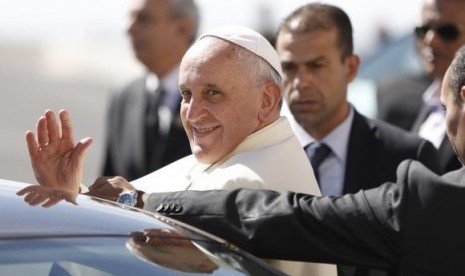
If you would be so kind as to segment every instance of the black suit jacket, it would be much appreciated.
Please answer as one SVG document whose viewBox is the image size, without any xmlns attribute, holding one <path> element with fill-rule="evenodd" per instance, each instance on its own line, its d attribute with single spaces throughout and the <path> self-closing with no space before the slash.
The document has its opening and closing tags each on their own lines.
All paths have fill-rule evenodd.
<svg viewBox="0 0 465 276">
<path fill-rule="evenodd" d="M 426 106 L 422 98 L 424 91 L 430 86 L 433 80 L 430 76 L 424 75 L 415 75 L 382 81 L 377 84 L 378 110 L 378 118 L 382 120 L 418 134 L 419 127 L 426 119 L 430 111 Z M 438 150 L 439 158 L 439 163 L 443 172 L 447 172 L 456 170 L 462 166 L 457 158 L 448 138 L 445 136 Z"/>
<path fill-rule="evenodd" d="M 160 135 L 156 141 L 153 140 L 155 153 L 153 158 L 149 161 L 145 160 L 145 145 L 144 136 L 146 101 L 148 92 L 146 89 L 146 78 L 142 77 L 132 82 L 124 89 L 113 95 L 110 104 L 107 121 L 107 145 L 104 164 L 103 174 L 107 176 L 118 175 L 122 176 L 130 180 L 136 179 L 183 157 L 190 154 L 191 152 L 187 136 L 183 128 L 179 113 L 179 105 L 177 111 L 172 117 L 171 126 L 169 132 L 164 135 Z"/>
<path fill-rule="evenodd" d="M 439 164 L 437 151 L 431 143 L 424 139 L 419 138 L 418 136 L 390 124 L 377 120 L 372 120 L 365 117 L 355 111 L 348 143 L 348 147 L 345 177 L 343 189 L 343 194 L 350 193 L 355 193 L 360 190 L 374 188 L 386 182 L 392 182 L 396 180 L 396 169 L 401 162 L 406 159 L 414 159 L 421 162 L 430 169 L 437 173 L 441 173 L 442 170 Z M 342 266 L 338 266 L 338 275 L 343 276 L 377 276 L 394 275 L 385 271 L 378 271 L 361 268 Z"/>
<path fill-rule="evenodd" d="M 402 128 L 402 129 L 410 131 L 415 122 L 423 103 L 422 97 L 425 90 L 430 86 L 433 81 L 433 79 L 425 74 L 413 75 L 391 79 L 382 80 L 377 83 L 377 93 L 378 113 L 377 118 Z"/>
<path fill-rule="evenodd" d="M 461 168 L 461 164 L 457 157 L 447 136 L 447 134 L 443 139 L 438 150 L 439 156 L 439 162 L 443 171 L 448 172 Z M 425 104 L 423 104 L 418 114 L 415 122 L 412 128 L 412 132 L 417 134 L 422 124 L 428 117 L 431 111 Z"/>
<path fill-rule="evenodd" d="M 161 194 L 151 194 L 144 207 L 152 211 L 160 205 L 180 204 L 181 208 L 165 208 L 170 216 L 219 236 L 260 257 L 303 261 L 324 262 L 362 266 L 396 271 L 400 275 L 465 275 L 465 178 L 465 170 L 456 171 L 440 177 L 415 161 L 407 160 L 399 166 L 397 183 L 387 183 L 377 188 L 339 197 L 318 197 L 290 192 L 280 193 L 272 191 L 243 189 L 231 191 L 190 191 Z"/>
<path fill-rule="evenodd" d="M 355 111 L 349 139 L 343 193 L 354 193 L 362 189 L 367 189 L 376 187 L 385 182 L 396 180 L 396 169 L 401 162 L 406 159 L 413 159 L 418 160 L 435 172 L 442 173 L 438 160 L 437 151 L 431 143 L 424 139 L 419 138 L 418 136 L 381 121 L 368 119 Z"/>
</svg>

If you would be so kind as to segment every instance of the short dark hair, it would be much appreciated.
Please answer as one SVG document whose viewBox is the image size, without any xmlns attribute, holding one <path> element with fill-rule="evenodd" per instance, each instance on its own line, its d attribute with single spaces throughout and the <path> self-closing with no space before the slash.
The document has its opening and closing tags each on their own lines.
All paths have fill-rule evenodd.
<svg viewBox="0 0 465 276">
<path fill-rule="evenodd" d="M 340 8 L 332 5 L 319 3 L 311 3 L 302 6 L 288 15 L 280 25 L 278 30 L 278 34 L 282 32 L 301 33 L 310 32 L 316 30 L 326 30 L 335 26 L 338 32 L 338 44 L 342 54 L 340 58 L 344 59 L 353 54 L 353 38 L 352 33 L 353 31 L 351 22 L 347 14 Z M 300 24 L 294 24 L 297 20 Z"/>
<path fill-rule="evenodd" d="M 452 62 L 450 66 L 449 83 L 450 87 L 453 91 L 456 102 L 459 103 L 462 101 L 460 96 L 462 87 L 465 87 L 465 46 L 458 49 Z"/>
</svg>

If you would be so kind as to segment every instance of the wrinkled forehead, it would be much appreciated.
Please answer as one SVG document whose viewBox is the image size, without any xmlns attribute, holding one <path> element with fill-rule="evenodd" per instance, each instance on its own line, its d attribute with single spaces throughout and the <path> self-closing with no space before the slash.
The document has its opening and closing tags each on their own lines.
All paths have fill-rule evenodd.
<svg viewBox="0 0 465 276">
<path fill-rule="evenodd" d="M 248 78 L 247 68 L 237 54 L 238 46 L 215 37 L 209 37 L 197 41 L 195 44 L 191 46 L 182 59 L 180 67 L 179 84 L 184 85 L 197 81 L 214 83 L 217 85 L 224 84 L 226 79 L 228 81 L 241 81 Z"/>
<path fill-rule="evenodd" d="M 225 61 L 231 60 L 238 59 L 237 52 L 237 46 L 232 43 L 223 40 L 215 37 L 207 37 L 202 39 L 195 42 L 188 50 L 185 54 L 181 62 L 181 66 L 188 62 L 195 61 L 203 63 L 213 60 L 221 59 Z"/>
</svg>

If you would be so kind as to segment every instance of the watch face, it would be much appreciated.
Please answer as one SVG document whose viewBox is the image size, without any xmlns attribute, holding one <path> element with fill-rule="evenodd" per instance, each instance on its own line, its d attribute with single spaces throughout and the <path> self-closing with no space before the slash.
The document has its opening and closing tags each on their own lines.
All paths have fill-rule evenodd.
<svg viewBox="0 0 465 276">
<path fill-rule="evenodd" d="M 129 193 L 123 193 L 125 194 L 121 194 L 118 199 L 118 203 L 119 203 L 130 206 L 134 206 L 135 204 L 135 200 L 133 195 Z"/>
</svg>

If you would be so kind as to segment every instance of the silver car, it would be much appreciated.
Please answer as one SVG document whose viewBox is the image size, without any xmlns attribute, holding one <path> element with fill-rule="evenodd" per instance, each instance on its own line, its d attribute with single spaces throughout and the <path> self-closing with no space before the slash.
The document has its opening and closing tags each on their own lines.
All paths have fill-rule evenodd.
<svg viewBox="0 0 465 276">
<path fill-rule="evenodd" d="M 49 208 L 32 207 L 25 203 L 21 197 L 15 194 L 27 184 L 4 180 L 0 180 L 0 275 L 113 275 L 197 275 L 202 274 L 225 275 L 284 275 L 261 260 L 212 235 L 156 213 L 151 213 L 95 198 L 80 195 L 77 199 L 77 205 L 65 202 L 61 202 Z"/>
</svg>

